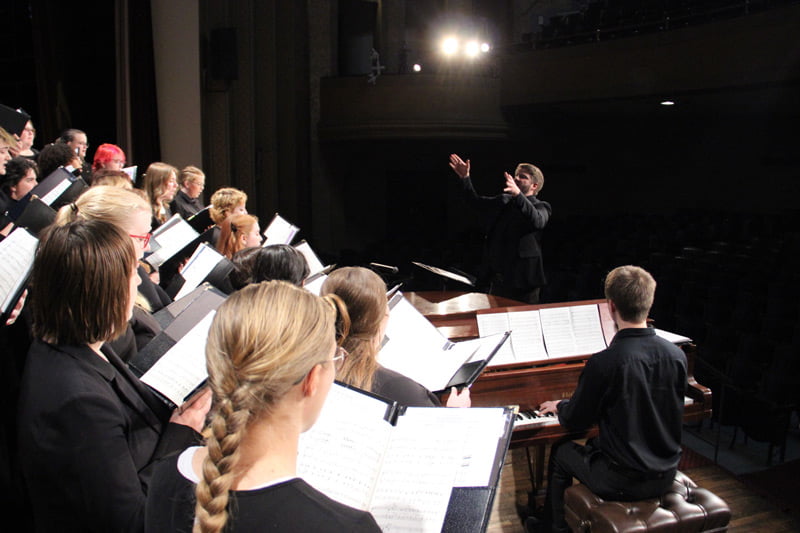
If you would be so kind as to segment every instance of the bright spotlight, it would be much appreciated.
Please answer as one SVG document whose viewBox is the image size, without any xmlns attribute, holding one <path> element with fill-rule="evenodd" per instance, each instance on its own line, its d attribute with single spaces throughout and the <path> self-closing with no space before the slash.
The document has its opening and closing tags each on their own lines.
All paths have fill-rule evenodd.
<svg viewBox="0 0 800 533">
<path fill-rule="evenodd" d="M 483 53 L 488 53 L 490 49 L 490 45 L 487 43 L 485 42 L 480 45 L 480 51 Z"/>
<path fill-rule="evenodd" d="M 465 49 L 465 53 L 468 57 L 473 58 L 479 54 L 480 50 L 480 44 L 476 41 L 471 41 L 466 44 Z"/>
<path fill-rule="evenodd" d="M 665 100 L 659 103 L 663 106 L 671 106 L 675 105 L 675 102 L 671 100 Z"/>
<path fill-rule="evenodd" d="M 419 63 L 415 63 L 412 68 L 414 72 L 421 72 L 422 68 L 422 67 Z"/>
<path fill-rule="evenodd" d="M 448 37 L 443 40 L 442 45 L 442 52 L 446 55 L 451 56 L 458 52 L 459 46 L 459 42 L 457 38 L 453 37 Z"/>
</svg>

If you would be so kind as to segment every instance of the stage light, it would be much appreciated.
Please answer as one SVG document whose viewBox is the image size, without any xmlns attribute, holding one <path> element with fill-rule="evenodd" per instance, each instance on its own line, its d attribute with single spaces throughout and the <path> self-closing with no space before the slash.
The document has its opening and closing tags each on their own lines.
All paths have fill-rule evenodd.
<svg viewBox="0 0 800 533">
<path fill-rule="evenodd" d="M 488 53 L 490 49 L 490 45 L 487 43 L 485 42 L 480 45 L 480 51 L 483 53 Z"/>
<path fill-rule="evenodd" d="M 480 44 L 476 41 L 469 41 L 465 47 L 465 55 L 468 57 L 473 58 L 477 56 L 480 52 Z"/>
<path fill-rule="evenodd" d="M 446 37 L 442 42 L 441 48 L 443 53 L 448 56 L 451 56 L 458 52 L 459 46 L 459 40 L 455 37 Z"/>
<path fill-rule="evenodd" d="M 671 106 L 675 105 L 675 102 L 671 100 L 665 100 L 661 102 L 660 101 L 660 105 L 665 106 Z"/>
<path fill-rule="evenodd" d="M 415 63 L 412 68 L 414 72 L 421 72 L 422 68 L 422 67 L 419 63 Z"/>
</svg>

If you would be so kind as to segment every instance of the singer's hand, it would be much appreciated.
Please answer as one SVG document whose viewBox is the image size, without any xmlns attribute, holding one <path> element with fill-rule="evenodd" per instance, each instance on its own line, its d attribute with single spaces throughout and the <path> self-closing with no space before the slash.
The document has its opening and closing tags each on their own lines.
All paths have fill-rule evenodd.
<svg viewBox="0 0 800 533">
<path fill-rule="evenodd" d="M 471 400 L 469 388 L 464 388 L 459 392 L 456 387 L 451 387 L 451 391 L 446 403 L 446 407 L 471 407 Z"/>
<path fill-rule="evenodd" d="M 469 175 L 470 171 L 470 162 L 468 159 L 465 163 L 457 154 L 451 154 L 450 156 L 449 165 L 460 178 L 465 178 Z"/>
<path fill-rule="evenodd" d="M 505 171 L 504 175 L 505 179 L 505 185 L 504 192 L 511 195 L 515 197 L 519 195 L 521 192 L 514 179 L 515 178 Z"/>
</svg>

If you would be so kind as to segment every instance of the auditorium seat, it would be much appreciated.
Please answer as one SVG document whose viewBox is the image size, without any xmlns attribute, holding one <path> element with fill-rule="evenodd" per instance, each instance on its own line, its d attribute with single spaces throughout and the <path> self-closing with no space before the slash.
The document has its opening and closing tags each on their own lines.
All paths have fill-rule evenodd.
<svg viewBox="0 0 800 533">
<path fill-rule="evenodd" d="M 631 502 L 607 501 L 592 493 L 585 485 L 577 484 L 567 489 L 565 495 L 565 519 L 573 532 L 611 533 L 663 531 L 667 532 L 720 532 L 727 531 L 731 515 L 730 509 L 724 500 L 707 490 L 699 487 L 687 476 L 679 471 L 676 475 L 672 487 L 661 497 Z"/>
</svg>

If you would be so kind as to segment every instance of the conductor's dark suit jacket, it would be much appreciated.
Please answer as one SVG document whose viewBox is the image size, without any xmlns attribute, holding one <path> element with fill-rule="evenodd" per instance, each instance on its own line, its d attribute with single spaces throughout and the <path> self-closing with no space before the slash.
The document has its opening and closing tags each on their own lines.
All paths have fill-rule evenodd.
<svg viewBox="0 0 800 533">
<path fill-rule="evenodd" d="M 33 509 L 36 531 L 142 531 L 147 487 L 152 464 L 159 458 L 198 442 L 199 435 L 189 427 L 168 423 L 170 412 L 126 367 L 109 348 L 102 348 L 109 362 L 103 360 L 87 346 L 54 346 L 35 340 L 29 351 L 23 376 L 19 403 L 18 432 L 21 466 Z"/>
<path fill-rule="evenodd" d="M 489 224 L 486 236 L 485 256 L 485 266 L 487 270 L 483 277 L 490 279 L 499 275 L 504 285 L 520 289 L 530 289 L 546 285 L 546 281 L 540 244 L 542 231 L 548 222 L 552 211 L 550 204 L 540 200 L 535 196 L 502 194 L 494 196 L 481 196 L 476 193 L 470 178 L 460 179 L 463 190 L 468 201 L 488 215 Z"/>
</svg>

